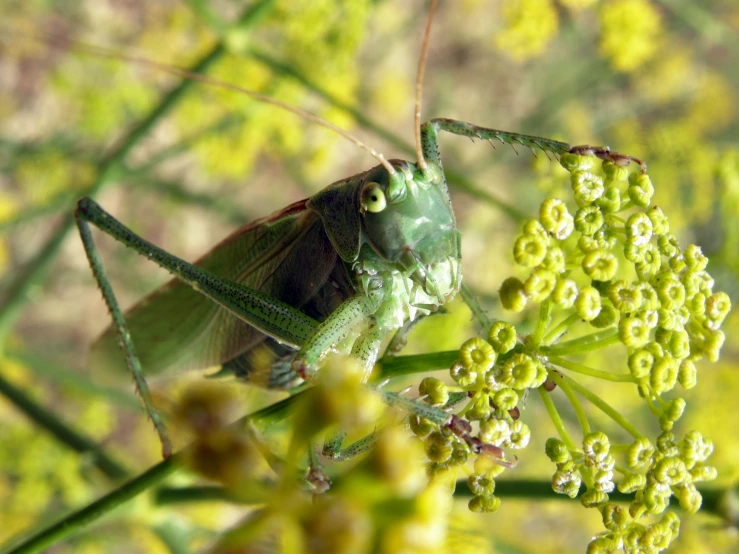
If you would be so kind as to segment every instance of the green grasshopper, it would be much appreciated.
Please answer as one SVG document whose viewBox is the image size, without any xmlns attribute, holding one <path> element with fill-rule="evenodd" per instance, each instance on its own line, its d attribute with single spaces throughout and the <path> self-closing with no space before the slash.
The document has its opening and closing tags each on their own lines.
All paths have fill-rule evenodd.
<svg viewBox="0 0 739 554">
<path fill-rule="evenodd" d="M 455 297 L 461 286 L 461 236 L 456 223 L 437 143 L 440 132 L 534 148 L 556 155 L 571 151 L 588 152 L 623 163 L 638 160 L 612 153 L 606 148 L 573 147 L 564 142 L 486 128 L 450 119 L 435 119 L 420 125 L 420 87 L 433 7 L 429 13 L 418 76 L 416 106 L 416 161 L 388 160 L 371 150 L 381 164 L 357 175 L 336 181 L 315 195 L 240 228 L 193 264 L 187 263 L 139 237 L 89 198 L 79 200 L 75 218 L 89 261 L 114 322 L 93 347 L 92 363 L 100 367 L 121 366 L 118 342 L 123 346 L 127 363 L 146 408 L 159 433 L 165 457 L 171 450 L 165 428 L 151 401 L 143 372 L 156 373 L 175 367 L 181 370 L 221 366 L 246 380 L 271 388 L 284 388 L 312 378 L 325 354 L 338 349 L 360 359 L 367 381 L 385 340 L 393 333 L 406 330 L 417 318 L 432 313 Z M 95 226 L 173 274 L 175 278 L 123 314 L 103 270 L 88 224 Z M 271 363 L 258 363 L 257 351 L 270 353 Z M 260 100 L 287 107 L 249 91 L 242 91 Z M 420 404 L 409 404 L 411 410 L 420 410 Z M 290 107 L 290 111 L 318 120 Z M 164 67 L 177 75 L 185 72 Z M 212 80 L 213 84 L 235 88 Z"/>
</svg>

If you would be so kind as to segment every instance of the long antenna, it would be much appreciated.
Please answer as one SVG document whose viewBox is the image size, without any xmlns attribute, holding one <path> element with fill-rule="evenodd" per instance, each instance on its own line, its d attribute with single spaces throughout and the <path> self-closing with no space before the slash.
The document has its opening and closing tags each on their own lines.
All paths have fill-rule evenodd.
<svg viewBox="0 0 739 554">
<path fill-rule="evenodd" d="M 422 86 L 428 50 L 432 22 L 437 4 L 437 0 L 431 0 L 431 2 L 427 16 L 417 74 L 415 97 L 415 121 L 414 119 L 416 152 L 418 161 L 418 166 L 422 171 L 426 169 L 427 165 L 423 156 L 421 140 L 421 112 Z"/>
<path fill-rule="evenodd" d="M 272 105 L 294 114 L 330 130 L 338 134 L 366 151 L 383 165 L 391 176 L 397 172 L 383 155 L 340 127 L 312 113 L 296 107 L 249 89 L 244 88 L 222 80 L 191 72 L 181 68 L 141 57 L 124 54 L 104 47 L 96 46 L 73 40 L 50 35 L 36 35 L 35 37 L 53 46 L 58 45 L 70 45 L 75 49 L 98 57 L 114 59 L 129 62 L 165 72 L 183 78 L 208 84 L 247 95 L 257 101 Z"/>
</svg>

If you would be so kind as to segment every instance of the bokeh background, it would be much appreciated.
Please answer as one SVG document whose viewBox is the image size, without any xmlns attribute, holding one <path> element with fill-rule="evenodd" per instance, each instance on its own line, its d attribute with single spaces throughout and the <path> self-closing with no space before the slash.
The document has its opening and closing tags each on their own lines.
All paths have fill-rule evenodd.
<svg viewBox="0 0 739 554">
<path fill-rule="evenodd" d="M 129 62 L 77 53 L 64 39 L 72 39 L 187 68 L 220 43 L 223 49 L 206 73 L 312 111 L 353 132 L 387 156 L 413 159 L 413 92 L 426 4 L 419 0 L 277 0 L 249 28 L 233 24 L 252 3 L 231 1 L 1 0 L 0 5 L 0 285 L 0 375 L 63 420 L 100 443 L 136 474 L 158 461 L 159 444 L 124 378 L 93 374 L 86 367 L 86 350 L 109 321 L 78 239 L 68 223 L 76 199 L 98 186 L 97 201 L 136 231 L 182 258 L 194 259 L 238 226 L 374 165 L 372 158 L 328 131 L 239 95 L 200 84 L 191 86 L 166 113 L 155 112 L 162 98 L 180 79 Z M 739 301 L 739 6 L 734 0 L 524 0 L 520 2 L 461 0 L 442 2 L 434 25 L 424 86 L 424 118 L 445 117 L 582 144 L 603 144 L 647 160 L 656 190 L 655 203 L 665 211 L 683 246 L 696 242 L 710 258 L 709 271 L 736 306 Z M 542 198 L 568 189 L 567 175 L 544 155 L 445 136 L 440 141 L 463 239 L 464 277 L 494 318 L 502 316 L 496 290 L 512 270 L 511 248 L 522 217 L 534 215 Z M 27 420 L 12 403 L 0 396 L 0 543 L 90 502 L 112 487 L 90 462 Z M 601 526 L 599 514 L 576 503 L 506 499 L 500 512 L 486 517 L 470 514 L 461 500 L 449 517 L 449 552 L 580 552 Z M 238 509 L 219 503 L 160 507 L 146 495 L 52 550 L 56 552 L 176 552 L 173 533 L 183 540 L 185 551 L 201 546 L 232 521 Z M 724 325 L 727 340 L 719 363 L 701 366 L 698 386 L 685 394 L 689 407 L 679 429 L 695 428 L 714 439 L 720 487 L 731 488 L 739 478 L 739 413 L 735 408 L 739 387 L 739 318 L 736 311 Z M 106 239 L 98 240 L 121 304 L 128 305 L 168 279 L 165 274 Z M 739 552 L 736 522 L 702 514 L 684 518 L 681 538 L 672 552 Z M 422 324 L 412 337 L 409 353 L 452 349 L 477 331 L 465 306 L 458 301 L 449 314 Z M 554 431 L 542 408 L 533 400 L 522 417 L 533 430 L 532 442 L 512 476 L 549 479 L 553 469 L 543 453 L 543 443 Z M 647 428 L 655 427 L 634 390 L 600 388 L 601 394 Z M 201 377 L 186 374 L 153 383 L 159 404 L 171 404 L 185 383 Z M 279 397 L 234 383 L 246 412 Z M 155 123 L 134 139 L 124 159 L 119 147 L 154 109 Z M 191 483 L 193 478 L 179 475 L 174 482 Z"/>
</svg>

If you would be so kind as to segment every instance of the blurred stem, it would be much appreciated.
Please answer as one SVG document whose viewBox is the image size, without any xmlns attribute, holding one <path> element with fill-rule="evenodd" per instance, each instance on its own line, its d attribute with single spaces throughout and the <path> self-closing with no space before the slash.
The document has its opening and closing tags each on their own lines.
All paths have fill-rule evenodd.
<svg viewBox="0 0 739 554">
<path fill-rule="evenodd" d="M 599 397 L 586 388 L 567 376 L 563 376 L 563 379 L 578 393 L 607 415 L 636 439 L 645 439 L 644 435 L 641 433 L 615 409 L 608 404 Z"/>
<path fill-rule="evenodd" d="M 78 371 L 34 354 L 13 351 L 7 352 L 7 357 L 29 368 L 31 372 L 43 378 L 63 386 L 71 388 L 88 396 L 98 398 L 104 398 L 119 406 L 139 412 L 141 408 L 140 401 L 131 393 L 125 392 L 117 388 L 99 385 L 90 380 L 88 376 L 82 374 Z"/>
<path fill-rule="evenodd" d="M 50 216 L 62 210 L 70 208 L 76 198 L 76 194 L 71 194 L 67 191 L 57 194 L 48 201 L 41 205 L 26 207 L 13 217 L 0 222 L 0 231 L 5 231 L 37 218 Z"/>
<path fill-rule="evenodd" d="M 618 329 L 613 328 L 606 331 L 600 331 L 575 339 L 554 345 L 550 347 L 543 347 L 541 350 L 544 355 L 567 355 L 586 352 L 600 349 L 619 342 Z"/>
<path fill-rule="evenodd" d="M 231 223 L 241 225 L 253 219 L 252 215 L 246 213 L 227 195 L 214 195 L 189 191 L 180 182 L 161 180 L 148 175 L 141 175 L 131 179 L 131 183 L 138 187 L 148 187 L 151 192 L 164 195 L 179 203 L 193 205 L 213 212 L 226 219 Z"/>
<path fill-rule="evenodd" d="M 71 514 L 29 538 L 11 550 L 2 550 L 3 553 L 8 552 L 14 554 L 27 554 L 40 552 L 98 519 L 120 505 L 130 500 L 165 478 L 176 470 L 180 461 L 181 455 L 175 454 L 98 500 Z"/>
<path fill-rule="evenodd" d="M 581 403 L 566 380 L 565 380 L 555 371 L 549 372 L 549 377 L 560 387 L 572 406 L 580 425 L 583 437 L 589 434 L 591 431 L 590 425 Z"/>
<path fill-rule="evenodd" d="M 231 202 L 205 195 L 186 191 L 181 184 L 153 180 L 149 173 L 165 161 L 180 153 L 185 151 L 200 140 L 213 134 L 221 133 L 243 122 L 244 114 L 229 114 L 198 132 L 154 154 L 144 163 L 132 168 L 127 166 L 120 168 L 123 173 L 120 177 L 138 186 L 149 186 L 153 184 L 161 188 L 163 192 L 182 202 L 195 203 L 208 209 L 217 210 L 235 223 L 242 223 L 248 220 L 243 213 L 237 211 Z M 11 218 L 0 222 L 0 232 L 9 229 L 34 219 L 51 215 L 64 210 L 71 210 L 81 193 L 70 193 L 64 190 L 42 205 L 26 207 L 23 211 Z M 72 151 L 68 155 L 73 156 Z"/>
<path fill-rule="evenodd" d="M 216 486 L 193 486 L 189 487 L 161 487 L 155 493 L 154 500 L 157 505 L 185 504 L 220 501 L 244 505 L 251 505 L 257 503 L 248 498 L 237 498 L 227 489 Z M 545 480 L 513 479 L 498 479 L 496 482 L 495 495 L 504 498 L 523 500 L 558 500 L 572 502 L 568 496 L 555 493 L 552 489 L 551 481 Z M 712 488 L 698 489 L 703 497 L 701 511 L 723 518 L 730 524 L 736 525 L 737 520 L 736 515 L 732 516 L 732 512 L 723 507 L 728 497 L 736 497 L 737 491 L 733 488 Z M 473 496 L 467 485 L 467 479 L 457 481 L 454 497 L 461 498 Z M 609 496 L 609 501 L 627 503 L 633 500 L 634 495 L 621 493 L 615 489 Z M 679 502 L 673 494 L 670 499 L 673 507 L 679 507 Z M 335 482 L 340 484 L 340 477 Z"/>
<path fill-rule="evenodd" d="M 719 44 L 736 52 L 739 51 L 739 45 L 736 40 L 736 31 L 731 29 L 724 21 L 716 17 L 708 10 L 699 3 L 682 0 L 656 0 L 661 4 L 667 8 L 675 17 L 680 19 L 688 26 L 692 28 L 696 31 L 707 41 L 712 44 Z"/>
<path fill-rule="evenodd" d="M 95 465 L 107 476 L 114 480 L 120 480 L 130 475 L 128 469 L 104 451 L 94 440 L 79 432 L 65 422 L 57 415 L 44 408 L 0 375 L 0 392 L 31 420 L 64 444 L 81 454 L 91 455 Z"/>
<path fill-rule="evenodd" d="M 572 501 L 568 496 L 555 493 L 552 489 L 550 481 L 544 481 L 504 479 L 497 479 L 495 489 L 495 495 L 504 498 Z M 739 519 L 737 511 L 737 500 L 738 492 L 736 487 L 722 489 L 713 488 L 698 489 L 703 498 L 701 513 L 708 513 L 721 518 L 730 526 L 737 526 Z M 609 501 L 625 503 L 631 502 L 634 498 L 634 494 L 625 494 L 615 490 L 609 494 Z M 473 496 L 467 485 L 467 480 L 457 481 L 454 497 L 466 497 Z M 670 507 L 679 508 L 679 501 L 675 495 L 670 495 Z"/>
<path fill-rule="evenodd" d="M 96 501 L 56 522 L 38 533 L 26 539 L 12 549 L 8 547 L 3 549 L 0 554 L 27 554 L 39 552 L 67 537 L 108 513 L 118 506 L 132 499 L 163 480 L 177 469 L 185 456 L 181 451 L 153 466 L 148 470 Z M 271 423 L 285 417 L 288 409 L 301 395 L 302 391 L 237 420 L 233 425 L 242 426 L 248 422 Z"/>
<path fill-rule="evenodd" d="M 549 356 L 548 358 L 549 362 L 562 368 L 586 375 L 614 382 L 620 382 L 637 383 L 636 379 L 631 374 L 615 374 L 605 371 L 596 369 L 555 356 Z"/>
<path fill-rule="evenodd" d="M 0 307 L 0 346 L 4 345 L 6 336 L 21 313 L 24 306 L 30 298 L 30 289 L 41 281 L 48 267 L 58 252 L 67 235 L 75 227 L 73 214 L 69 213 L 54 231 L 50 238 L 11 284 L 4 302 Z M 98 165 L 95 177 L 83 196 L 93 196 L 108 183 L 119 176 L 125 159 L 132 150 L 151 130 L 184 96 L 193 85 L 195 81 L 184 79 L 164 96 L 160 101 L 138 124 L 134 125 L 118 144 Z M 261 0 L 246 9 L 238 19 L 242 29 L 246 29 L 259 21 L 275 0 Z M 227 52 L 225 42 L 221 41 L 187 70 L 193 73 L 202 73 Z"/>
<path fill-rule="evenodd" d="M 221 134 L 238 125 L 243 124 L 245 117 L 243 113 L 226 115 L 217 121 L 183 138 L 175 143 L 164 148 L 153 154 L 144 162 L 139 165 L 132 168 L 126 167 L 125 169 L 128 173 L 127 177 L 136 177 L 150 172 L 162 163 L 175 156 L 186 151 L 203 139 L 213 135 Z"/>
<path fill-rule="evenodd" d="M 153 531 L 166 547 L 171 554 L 186 554 L 190 553 L 189 542 L 190 537 L 182 525 L 178 525 L 176 520 L 173 519 L 168 521 L 166 520 L 156 524 L 152 528 Z"/>
<path fill-rule="evenodd" d="M 248 487 L 242 492 L 246 493 L 235 495 L 230 489 L 218 486 L 190 486 L 188 487 L 159 487 L 153 494 L 153 500 L 156 505 L 160 506 L 172 504 L 193 503 L 203 502 L 222 501 L 244 505 L 263 504 L 265 500 L 264 494 L 250 495 Z"/>
</svg>

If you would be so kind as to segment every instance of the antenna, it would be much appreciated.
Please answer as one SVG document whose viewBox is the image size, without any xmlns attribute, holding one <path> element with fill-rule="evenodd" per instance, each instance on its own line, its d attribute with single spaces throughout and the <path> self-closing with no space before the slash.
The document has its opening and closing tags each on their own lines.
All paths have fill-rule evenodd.
<svg viewBox="0 0 739 554">
<path fill-rule="evenodd" d="M 123 54 L 110 49 L 52 35 L 39 34 L 30 36 L 53 46 L 61 47 L 68 45 L 79 51 L 98 57 L 113 59 L 129 62 L 191 80 L 208 84 L 247 95 L 257 101 L 272 105 L 287 111 L 330 130 L 338 134 L 366 151 L 383 165 L 391 176 L 397 172 L 383 155 L 340 127 L 312 113 L 285 103 L 252 90 L 244 88 L 222 80 L 191 72 L 181 68 L 152 60 L 142 57 Z"/>
<path fill-rule="evenodd" d="M 414 118 L 416 152 L 418 161 L 418 166 L 422 171 L 426 169 L 427 165 L 423 156 L 421 140 L 421 108 L 422 86 L 424 73 L 428 51 L 429 41 L 432 22 L 437 4 L 437 0 L 431 0 L 431 2 L 427 16 L 417 74 L 415 100 L 415 120 Z"/>
</svg>

